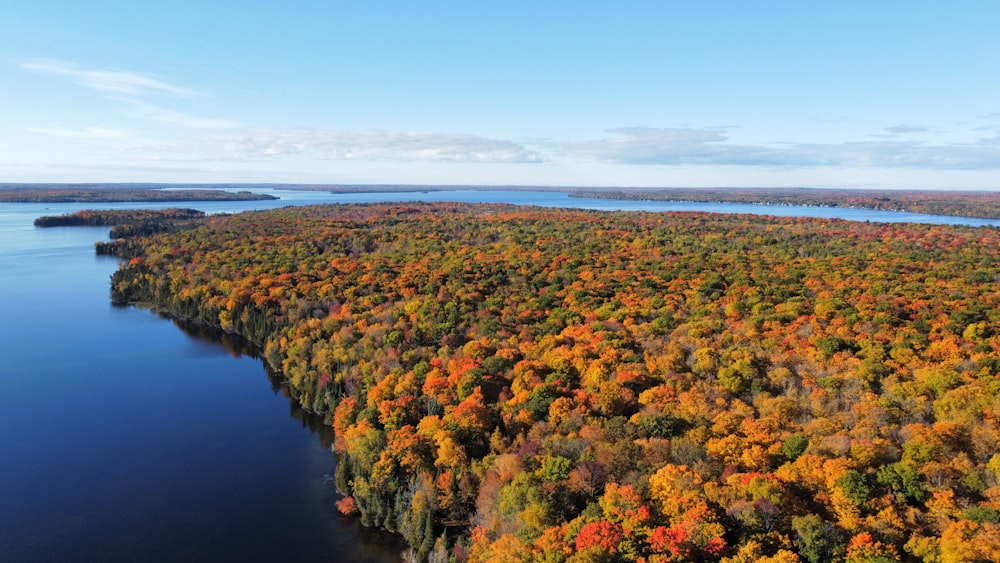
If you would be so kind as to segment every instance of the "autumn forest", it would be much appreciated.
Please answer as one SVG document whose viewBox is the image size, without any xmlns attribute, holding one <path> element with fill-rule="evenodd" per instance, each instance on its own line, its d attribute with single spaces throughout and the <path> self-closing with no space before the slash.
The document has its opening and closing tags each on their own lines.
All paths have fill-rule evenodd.
<svg viewBox="0 0 1000 563">
<path fill-rule="evenodd" d="M 694 213 L 589 212 L 496 205 L 418 203 L 297 207 L 224 216 L 184 217 L 179 224 L 118 230 L 120 238 L 99 248 L 122 259 L 111 288 L 114 302 L 142 304 L 247 338 L 271 369 L 281 374 L 295 403 L 324 417 L 334 432 L 340 512 L 403 537 L 418 561 L 487 561 L 970 562 L 1000 559 L 1000 230 L 982 228 Z"/>
</svg>

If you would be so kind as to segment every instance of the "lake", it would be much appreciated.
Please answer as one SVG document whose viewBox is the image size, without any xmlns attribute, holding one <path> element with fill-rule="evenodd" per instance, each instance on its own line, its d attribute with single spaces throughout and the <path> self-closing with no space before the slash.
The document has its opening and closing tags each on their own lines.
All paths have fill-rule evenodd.
<svg viewBox="0 0 1000 563">
<path fill-rule="evenodd" d="M 94 256 L 93 242 L 107 237 L 108 229 L 87 227 L 33 228 L 34 218 L 92 208 L 191 207 L 214 213 L 328 202 L 425 201 L 509 202 L 554 207 L 667 211 L 674 210 L 836 217 L 865 221 L 902 221 L 1000 226 L 996 221 L 850 209 L 623 201 L 569 198 L 566 193 L 478 191 L 375 194 L 337 194 L 264 190 L 283 199 L 263 202 L 189 202 L 177 204 L 0 204 L 0 354 L 0 561 L 193 561 L 216 560 L 267 561 L 398 561 L 403 546 L 389 536 L 364 529 L 335 512 L 332 479 L 335 464 L 327 428 L 292 408 L 279 385 L 238 342 L 182 326 L 146 310 L 109 304 L 109 277 L 118 264 L 114 258 Z"/>
</svg>

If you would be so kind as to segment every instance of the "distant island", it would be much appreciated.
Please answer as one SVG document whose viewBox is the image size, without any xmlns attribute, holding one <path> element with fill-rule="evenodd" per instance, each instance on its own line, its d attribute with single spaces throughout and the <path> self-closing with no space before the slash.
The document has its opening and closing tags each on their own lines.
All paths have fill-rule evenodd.
<svg viewBox="0 0 1000 563">
<path fill-rule="evenodd" d="M 280 198 L 267 194 L 253 193 L 249 191 L 226 191 L 222 188 L 234 186 L 205 186 L 189 189 L 185 186 L 153 184 L 0 184 L 0 203 L 59 203 L 128 202 L 177 202 L 200 201 L 242 201 L 275 200 Z"/>
</svg>

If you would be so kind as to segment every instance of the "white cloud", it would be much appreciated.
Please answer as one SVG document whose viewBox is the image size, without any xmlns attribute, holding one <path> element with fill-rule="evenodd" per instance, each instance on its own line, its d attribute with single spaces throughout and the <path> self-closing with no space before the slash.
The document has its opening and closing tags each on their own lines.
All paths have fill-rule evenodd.
<svg viewBox="0 0 1000 563">
<path fill-rule="evenodd" d="M 114 69 L 95 69 L 83 67 L 65 61 L 46 59 L 22 63 L 22 67 L 36 72 L 66 76 L 76 79 L 79 83 L 89 88 L 110 94 L 127 95 L 133 95 L 164 94 L 183 97 L 194 97 L 199 95 L 196 91 L 172 85 L 151 76 L 136 72 Z"/>
<path fill-rule="evenodd" d="M 52 128 L 34 127 L 25 128 L 26 130 L 33 133 L 50 136 L 68 138 L 112 139 L 129 137 L 131 133 L 121 130 L 97 127 L 87 127 L 80 129 Z"/>
<path fill-rule="evenodd" d="M 384 160 L 436 162 L 529 163 L 545 161 L 540 154 L 512 141 L 486 138 L 468 134 L 408 132 L 378 130 L 358 131 L 339 131 L 298 128 L 278 129 L 250 129 L 210 137 L 210 141 L 217 144 L 228 157 L 253 158 L 299 155 L 321 160 Z"/>
</svg>

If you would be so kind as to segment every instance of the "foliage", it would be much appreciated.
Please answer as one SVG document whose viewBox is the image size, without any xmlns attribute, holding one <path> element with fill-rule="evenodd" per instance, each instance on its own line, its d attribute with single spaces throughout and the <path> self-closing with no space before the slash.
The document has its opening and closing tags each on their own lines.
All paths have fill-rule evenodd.
<svg viewBox="0 0 1000 563">
<path fill-rule="evenodd" d="M 992 558 L 1000 490 L 1000 380 L 999 233 L 993 229 L 710 214 L 607 213 L 459 203 L 304 207 L 199 219 L 197 227 L 133 240 L 120 247 L 122 266 L 112 279 L 115 302 L 150 302 L 177 315 L 245 336 L 287 380 L 294 402 L 326 417 L 335 430 L 341 509 L 356 513 L 363 523 L 397 532 L 411 544 L 414 556 L 536 561 L 645 560 L 815 561 L 968 560 Z"/>
</svg>

